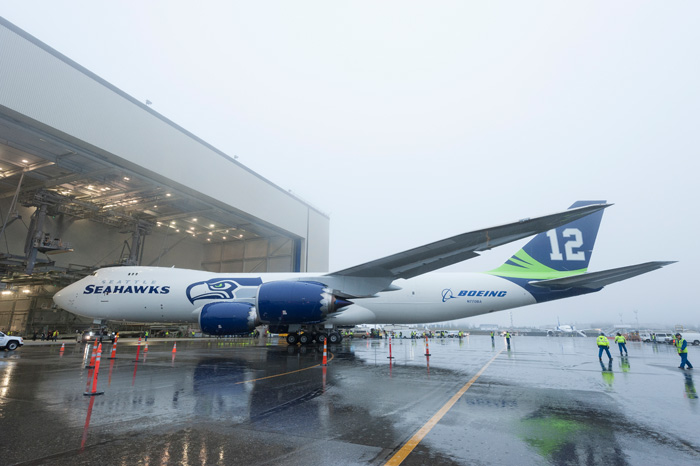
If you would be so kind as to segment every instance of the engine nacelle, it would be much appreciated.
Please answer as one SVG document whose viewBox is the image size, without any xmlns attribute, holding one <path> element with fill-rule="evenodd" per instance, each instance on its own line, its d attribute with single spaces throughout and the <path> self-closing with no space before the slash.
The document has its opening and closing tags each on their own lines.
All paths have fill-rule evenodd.
<svg viewBox="0 0 700 466">
<path fill-rule="evenodd" d="M 216 302 L 207 304 L 203 306 L 199 316 L 199 322 L 202 332 L 213 335 L 226 335 L 246 333 L 250 332 L 260 323 L 256 309 L 252 304 L 236 302 Z"/>
<path fill-rule="evenodd" d="M 259 288 L 256 303 L 261 321 L 275 325 L 290 324 L 311 324 L 320 322 L 329 314 L 352 303 L 335 297 L 323 284 L 315 282 L 291 281 L 275 281 L 262 284 Z"/>
</svg>

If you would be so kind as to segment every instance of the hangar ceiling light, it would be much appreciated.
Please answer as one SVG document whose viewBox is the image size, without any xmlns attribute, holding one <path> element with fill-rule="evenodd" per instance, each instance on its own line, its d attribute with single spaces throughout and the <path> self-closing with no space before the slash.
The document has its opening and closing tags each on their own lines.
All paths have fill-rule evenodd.
<svg viewBox="0 0 700 466">
<path fill-rule="evenodd" d="M 269 237 L 281 234 L 260 225 L 255 224 L 231 211 L 225 211 L 207 201 L 179 192 L 152 179 L 111 163 L 104 157 L 4 115 L 0 115 L 0 194 L 0 198 L 11 198 L 16 191 L 20 175 L 25 174 L 20 190 L 21 199 L 27 205 L 35 205 L 42 197 L 51 196 L 56 206 L 56 212 L 97 221 L 124 229 L 130 223 L 148 221 L 154 226 L 158 223 L 180 222 L 185 229 L 191 224 L 208 225 L 212 232 L 218 233 L 243 227 L 252 233 L 250 237 Z M 206 242 L 204 236 L 188 234 L 190 241 Z M 152 209 L 144 209 L 144 205 L 153 205 Z"/>
</svg>

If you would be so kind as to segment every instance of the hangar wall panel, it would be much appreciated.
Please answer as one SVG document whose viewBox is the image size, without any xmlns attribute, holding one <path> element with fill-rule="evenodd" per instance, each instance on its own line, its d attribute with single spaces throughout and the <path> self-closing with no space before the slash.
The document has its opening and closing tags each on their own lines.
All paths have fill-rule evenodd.
<svg viewBox="0 0 700 466">
<path fill-rule="evenodd" d="M 311 272 L 328 272 L 328 252 L 330 247 L 328 229 L 328 218 L 321 214 L 310 209 L 308 220 L 309 225 L 306 240 L 310 246 L 308 252 L 308 256 L 303 258 L 306 262 L 304 270 Z"/>
<path fill-rule="evenodd" d="M 234 243 L 224 243 L 221 259 L 219 260 L 224 261 L 241 260 L 244 258 L 245 250 L 245 244 L 242 242 L 238 242 Z"/>
<path fill-rule="evenodd" d="M 208 271 L 219 272 L 262 272 L 266 271 L 285 272 L 294 272 L 294 257 L 293 250 L 294 243 L 291 239 L 283 237 L 274 237 L 220 244 L 213 244 L 205 246 L 203 268 Z"/>
</svg>

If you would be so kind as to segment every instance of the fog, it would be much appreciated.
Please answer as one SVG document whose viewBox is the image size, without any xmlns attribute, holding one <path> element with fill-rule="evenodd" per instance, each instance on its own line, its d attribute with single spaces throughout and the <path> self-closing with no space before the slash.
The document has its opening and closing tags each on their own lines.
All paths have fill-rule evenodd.
<svg viewBox="0 0 700 466">
<path fill-rule="evenodd" d="M 603 322 L 664 326 L 700 324 L 693 296 L 693 264 L 700 262 L 695 234 L 699 227 L 696 215 L 700 93 L 700 62 L 698 58 L 700 4 L 696 2 L 450 2 L 430 3 L 414 1 L 354 2 L 119 1 L 30 1 L 4 3 L 1 16 L 137 99 L 150 102 L 153 109 L 331 216 L 330 270 L 344 268 L 459 233 L 565 209 L 578 199 L 605 199 L 615 204 L 604 213 L 590 272 L 654 260 L 678 260 L 678 264 L 608 287 L 599 293 L 470 319 L 469 324 L 492 323 L 523 325 L 587 324 Z M 507 245 L 450 268 L 463 272 L 495 269 L 524 243 Z"/>
</svg>

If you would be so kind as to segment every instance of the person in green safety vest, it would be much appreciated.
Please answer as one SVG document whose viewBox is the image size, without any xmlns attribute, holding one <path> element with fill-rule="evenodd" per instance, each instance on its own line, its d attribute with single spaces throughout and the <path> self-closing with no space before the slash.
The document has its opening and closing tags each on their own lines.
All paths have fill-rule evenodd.
<svg viewBox="0 0 700 466">
<path fill-rule="evenodd" d="M 624 335 L 623 337 L 619 331 L 615 337 L 615 342 L 618 344 L 621 358 L 623 355 L 623 349 L 626 357 L 628 355 L 626 345 L 626 341 Z"/>
<path fill-rule="evenodd" d="M 149 334 L 149 332 L 147 329 L 144 334 L 145 340 L 145 342 L 147 342 Z"/>
<path fill-rule="evenodd" d="M 607 338 L 602 331 L 597 338 L 597 345 L 599 349 L 599 360 L 602 361 L 602 354 L 604 349 L 611 362 L 613 358 L 610 353 L 609 348 L 609 342 Z"/>
<path fill-rule="evenodd" d="M 494 338 L 494 331 L 492 331 L 491 330 L 490 335 L 492 342 L 493 345 L 495 343 Z"/>
<path fill-rule="evenodd" d="M 688 361 L 687 356 L 688 351 L 687 347 L 687 343 L 685 339 L 683 339 L 681 333 L 676 333 L 676 346 L 678 353 L 681 358 L 681 363 L 679 368 L 684 369 L 687 364 L 688 369 L 693 369 L 692 364 Z"/>
<path fill-rule="evenodd" d="M 510 348 L 510 343 L 511 335 L 509 331 L 506 331 L 505 336 L 507 344 L 507 347 Z"/>
</svg>

